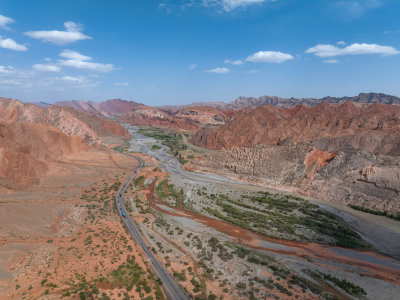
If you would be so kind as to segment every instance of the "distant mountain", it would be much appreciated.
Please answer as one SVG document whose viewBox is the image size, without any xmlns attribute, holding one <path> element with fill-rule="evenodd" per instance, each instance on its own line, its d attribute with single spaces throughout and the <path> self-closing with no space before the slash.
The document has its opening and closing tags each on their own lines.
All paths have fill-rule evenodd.
<svg viewBox="0 0 400 300">
<path fill-rule="evenodd" d="M 119 116 L 133 110 L 134 109 L 143 105 L 143 104 L 132 101 L 130 101 L 119 99 L 111 99 L 103 102 L 85 101 L 70 100 L 72 101 L 60 101 L 55 103 L 55 105 L 60 106 L 64 106 L 71 107 L 79 111 L 83 111 L 88 113 L 95 114 L 106 117 L 115 116 Z"/>
<path fill-rule="evenodd" d="M 349 97 L 330 97 L 328 96 L 320 99 L 310 98 L 284 98 L 273 96 L 263 96 L 258 98 L 250 97 L 244 97 L 242 96 L 226 105 L 225 109 L 241 109 L 251 107 L 257 107 L 269 104 L 273 106 L 280 107 L 293 107 L 299 104 L 309 106 L 313 106 L 317 105 L 321 103 L 343 103 L 348 101 L 358 103 L 376 103 L 387 104 L 400 105 L 400 98 L 393 96 L 381 93 L 361 93 L 357 96 Z"/>
<path fill-rule="evenodd" d="M 287 98 L 275 96 L 248 97 L 240 96 L 235 100 L 227 103 L 223 102 L 197 102 L 186 105 L 175 105 L 177 106 L 170 105 L 160 106 L 161 109 L 171 112 L 175 112 L 183 109 L 187 107 L 196 107 L 203 106 L 212 107 L 221 110 L 239 110 L 247 108 L 253 108 L 269 104 L 276 107 L 294 107 L 300 104 L 307 106 L 314 106 L 324 102 L 329 103 L 343 103 L 348 101 L 358 103 L 378 103 L 385 104 L 400 105 L 400 98 L 398 97 L 380 93 L 360 93 L 359 95 L 350 97 L 351 96 L 339 97 L 332 97 L 328 96 L 320 99 L 312 98 Z"/>
<path fill-rule="evenodd" d="M 291 143 L 314 142 L 320 149 L 331 152 L 338 151 L 344 145 L 350 145 L 355 148 L 378 154 L 400 156 L 400 106 L 393 106 L 377 103 L 371 105 L 357 104 L 348 101 L 340 104 L 331 104 L 324 102 L 318 105 L 310 107 L 300 105 L 290 108 L 279 108 L 267 105 L 248 111 L 243 111 L 224 125 L 211 130 L 207 129 L 198 131 L 192 141 L 197 145 L 213 149 L 229 149 L 233 147 L 254 147 L 258 145 L 279 145 Z"/>
<path fill-rule="evenodd" d="M 205 107 L 201 106 L 197 107 L 189 107 L 178 110 L 168 111 L 155 107 L 141 106 L 120 117 L 120 121 L 128 122 L 133 125 L 146 126 L 157 126 L 188 130 L 194 131 L 208 125 L 215 126 L 223 125 L 228 120 L 236 113 L 233 111 L 222 111 L 212 107 Z"/>
<path fill-rule="evenodd" d="M 50 106 L 51 106 L 51 104 L 46 102 L 26 102 L 28 103 L 36 105 L 42 108 L 46 108 Z"/>
</svg>

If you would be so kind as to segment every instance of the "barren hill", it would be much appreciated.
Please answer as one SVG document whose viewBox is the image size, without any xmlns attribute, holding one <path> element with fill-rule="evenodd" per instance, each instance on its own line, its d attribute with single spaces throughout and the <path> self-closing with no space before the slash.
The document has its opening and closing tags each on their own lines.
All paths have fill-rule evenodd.
<svg viewBox="0 0 400 300">
<path fill-rule="evenodd" d="M 199 130 L 191 141 L 197 145 L 219 150 L 198 165 L 204 170 L 280 188 L 298 191 L 321 199 L 332 200 L 347 204 L 364 206 L 372 209 L 400 212 L 399 196 L 400 192 L 400 106 L 380 104 L 358 104 L 346 102 L 342 104 L 332 104 L 324 103 L 311 107 L 300 105 L 293 108 L 279 108 L 268 105 L 241 113 L 232 120 L 217 128 L 206 128 Z"/>
<path fill-rule="evenodd" d="M 224 111 L 209 107 L 194 107 L 186 108 L 173 112 L 168 112 L 159 108 L 146 106 L 142 106 L 120 117 L 121 121 L 128 122 L 133 125 L 146 126 L 157 126 L 194 131 L 207 125 L 217 126 L 222 125 L 234 115 L 234 112 Z"/>
<path fill-rule="evenodd" d="M 361 105 L 349 102 L 341 104 L 330 104 L 324 103 L 311 107 L 300 105 L 293 108 L 278 108 L 268 105 L 240 114 L 236 118 L 224 125 L 211 131 L 199 131 L 193 138 L 193 143 L 213 149 L 228 149 L 234 146 L 239 147 L 253 147 L 260 144 L 267 145 L 278 145 L 311 141 L 315 142 L 322 150 L 337 151 L 341 145 L 348 145 L 377 154 L 400 155 L 400 106 L 393 106 L 376 103 L 371 105 Z"/>
<path fill-rule="evenodd" d="M 84 142 L 83 138 L 78 136 L 69 136 L 63 133 L 53 126 L 44 124 L 29 122 L 15 122 L 8 124 L 0 123 L 0 182 L 8 188 L 12 188 L 14 180 L 25 187 L 35 183 L 39 183 L 40 179 L 46 174 L 49 162 L 61 159 L 63 156 L 89 150 L 90 146 Z"/>
<path fill-rule="evenodd" d="M 142 105 L 142 104 L 133 101 L 129 101 L 120 99 L 111 99 L 103 102 L 85 101 L 78 101 L 74 100 L 70 101 L 60 101 L 55 103 L 55 105 L 60 106 L 64 106 L 71 107 L 79 111 L 83 111 L 89 113 L 107 117 L 112 116 L 119 116 L 128 112 Z"/>
<path fill-rule="evenodd" d="M 72 135 L 81 136 L 83 139 L 91 144 L 102 144 L 101 138 L 109 136 L 117 136 L 125 138 L 129 137 L 129 133 L 125 129 L 115 122 L 93 115 L 83 112 L 78 111 L 69 107 L 62 107 L 53 105 L 46 108 L 42 108 L 32 104 L 25 104 L 17 100 L 0 98 L 0 121 L 9 123 L 16 122 L 35 122 L 53 125 L 65 134 L 72 136 Z"/>
<path fill-rule="evenodd" d="M 51 106 L 43 108 L 33 104 L 25 104 L 17 100 L 1 98 L 0 103 L 0 189 L 13 190 L 19 186 L 27 186 L 38 183 L 46 174 L 49 168 L 49 164 L 62 161 L 64 157 L 76 153 L 93 150 L 92 146 L 100 147 L 106 149 L 104 139 L 111 139 L 118 143 L 124 138 L 130 137 L 125 129 L 115 122 L 82 112 L 77 111 L 69 107 Z"/>
</svg>

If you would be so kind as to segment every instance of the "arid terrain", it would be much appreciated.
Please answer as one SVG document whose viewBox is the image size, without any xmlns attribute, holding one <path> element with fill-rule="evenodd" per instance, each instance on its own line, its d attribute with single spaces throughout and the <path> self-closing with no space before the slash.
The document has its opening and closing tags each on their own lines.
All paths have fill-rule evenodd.
<svg viewBox="0 0 400 300">
<path fill-rule="evenodd" d="M 400 183 L 399 179 L 400 111 L 399 106 L 379 104 L 358 104 L 347 102 L 341 104 L 329 104 L 325 103 L 310 107 L 300 105 L 293 108 L 277 108 L 267 105 L 241 114 L 226 124 L 217 128 L 205 128 L 197 132 L 192 139 L 193 144 L 219 150 L 205 160 L 198 161 L 197 165 L 204 170 L 213 170 L 220 174 L 225 174 L 248 181 L 300 192 L 319 198 L 381 211 L 388 211 L 396 215 L 400 210 L 399 191 Z"/>
<path fill-rule="evenodd" d="M 134 178 L 123 195 L 127 217 L 133 220 L 155 258 L 184 290 L 186 298 L 202 299 L 396 299 L 400 288 L 400 222 L 395 218 L 400 210 L 399 193 L 399 106 L 349 102 L 285 108 L 272 105 L 234 109 L 207 107 L 197 104 L 193 107 L 155 108 L 127 101 L 113 100 L 100 104 L 77 102 L 42 107 L 2 98 L 0 107 L 0 221 L 0 299 L 166 299 L 165 287 L 145 254 L 121 222 L 114 200 L 122 184 L 133 172 Z M 136 156 L 145 162 L 143 167 L 135 174 L 138 163 Z"/>
</svg>

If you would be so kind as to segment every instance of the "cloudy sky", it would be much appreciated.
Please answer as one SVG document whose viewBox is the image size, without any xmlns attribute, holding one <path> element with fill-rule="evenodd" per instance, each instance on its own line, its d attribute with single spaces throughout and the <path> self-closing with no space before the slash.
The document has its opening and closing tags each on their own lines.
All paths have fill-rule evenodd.
<svg viewBox="0 0 400 300">
<path fill-rule="evenodd" d="M 313 97 L 354 95 L 360 92 L 382 92 L 400 96 L 400 1 L 396 0 L 158 0 L 135 1 L 129 0 L 7 0 L 0 0 L 0 96 L 16 98 L 26 101 L 94 100 L 99 101 L 114 98 L 133 100 L 151 105 L 178 104 L 199 101 L 230 101 L 241 95 L 248 96 L 273 95 L 287 97 Z"/>
</svg>

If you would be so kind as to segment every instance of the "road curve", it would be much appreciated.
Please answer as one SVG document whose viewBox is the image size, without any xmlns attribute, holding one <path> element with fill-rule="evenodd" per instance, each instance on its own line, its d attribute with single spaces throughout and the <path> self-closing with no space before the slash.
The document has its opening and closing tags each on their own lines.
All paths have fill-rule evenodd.
<svg viewBox="0 0 400 300">
<path fill-rule="evenodd" d="M 139 157 L 133 156 L 138 162 L 138 165 L 134 171 L 120 187 L 115 198 L 115 206 L 120 217 L 122 221 L 133 238 L 136 243 L 140 246 L 150 262 L 158 276 L 162 281 L 162 287 L 168 299 L 173 300 L 185 300 L 189 298 L 183 290 L 177 283 L 174 279 L 166 270 L 163 266 L 156 258 L 149 248 L 144 239 L 140 233 L 138 228 L 126 212 L 123 194 L 135 176 L 137 172 L 143 167 L 143 161 Z M 116 150 L 121 153 L 122 148 L 127 145 L 129 141 L 122 145 Z M 125 212 L 125 217 L 121 214 Z"/>
</svg>

